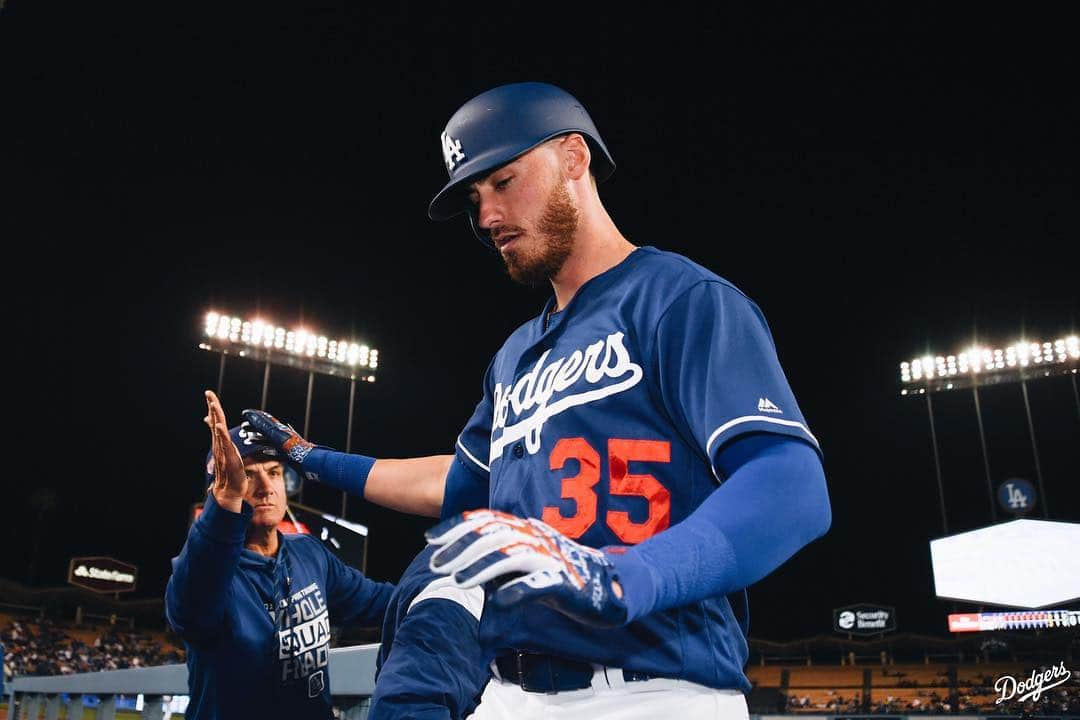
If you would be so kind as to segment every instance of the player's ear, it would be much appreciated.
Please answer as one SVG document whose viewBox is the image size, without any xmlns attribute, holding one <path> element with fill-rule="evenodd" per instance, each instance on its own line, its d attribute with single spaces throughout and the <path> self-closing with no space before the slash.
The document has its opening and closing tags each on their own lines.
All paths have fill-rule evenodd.
<svg viewBox="0 0 1080 720">
<path fill-rule="evenodd" d="M 578 133 L 571 133 L 563 137 L 560 145 L 561 159 L 566 176 L 572 180 L 578 180 L 589 172 L 591 157 L 589 146 L 582 135 Z"/>
</svg>

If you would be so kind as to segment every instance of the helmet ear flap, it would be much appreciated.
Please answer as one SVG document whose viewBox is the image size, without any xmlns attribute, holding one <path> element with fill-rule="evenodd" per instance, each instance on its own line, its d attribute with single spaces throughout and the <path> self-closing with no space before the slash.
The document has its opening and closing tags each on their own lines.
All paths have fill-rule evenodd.
<svg viewBox="0 0 1080 720">
<path fill-rule="evenodd" d="M 487 247 L 492 250 L 496 250 L 494 243 L 490 237 L 490 233 L 481 227 L 478 218 L 478 210 L 476 206 L 472 206 L 467 210 L 466 215 L 470 226 L 473 232 L 480 241 Z"/>
</svg>

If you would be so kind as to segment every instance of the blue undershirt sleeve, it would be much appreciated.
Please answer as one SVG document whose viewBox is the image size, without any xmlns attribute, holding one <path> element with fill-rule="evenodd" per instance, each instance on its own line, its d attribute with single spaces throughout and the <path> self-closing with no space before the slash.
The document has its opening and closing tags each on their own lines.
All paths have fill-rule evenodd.
<svg viewBox="0 0 1080 720">
<path fill-rule="evenodd" d="M 752 433 L 735 439 L 718 451 L 715 465 L 719 476 L 727 479 L 685 520 L 640 544 L 609 556 L 616 568 L 629 610 L 628 621 L 655 612 L 743 589 L 774 571 L 798 550 L 827 531 L 831 523 L 831 512 L 824 472 L 819 455 L 810 444 L 791 437 L 770 433 Z"/>
<path fill-rule="evenodd" d="M 312 449 L 304 460 L 303 472 L 317 481 L 361 498 L 364 498 L 364 490 L 368 476 L 375 462 L 375 458 L 357 454 L 340 452 L 326 448 L 317 447 Z"/>
</svg>

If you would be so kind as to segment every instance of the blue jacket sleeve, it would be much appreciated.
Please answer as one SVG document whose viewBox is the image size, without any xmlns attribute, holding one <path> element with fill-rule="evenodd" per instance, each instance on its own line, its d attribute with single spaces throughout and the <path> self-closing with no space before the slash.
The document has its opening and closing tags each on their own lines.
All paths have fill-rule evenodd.
<svg viewBox="0 0 1080 720">
<path fill-rule="evenodd" d="M 166 588 L 166 616 L 172 628 L 186 640 L 193 643 L 213 641 L 222 627 L 231 597 L 230 584 L 236 572 L 247 529 L 253 510 L 245 503 L 240 514 L 221 509 L 210 492 L 204 505 L 203 511 L 190 528 L 186 542 L 179 555 L 172 560 L 173 571 Z"/>
<path fill-rule="evenodd" d="M 716 459 L 716 468 L 726 479 L 686 520 L 622 553 L 610 555 L 624 589 L 631 620 L 657 611 L 740 590 L 765 577 L 812 540 L 826 533 L 831 523 L 831 511 L 823 468 L 818 452 L 806 442 L 775 433 L 756 433 L 742 436 L 720 450 Z"/>
<path fill-rule="evenodd" d="M 381 624 L 389 600 L 394 588 L 390 583 L 374 581 L 366 577 L 358 570 L 343 563 L 340 559 L 324 548 L 315 538 L 310 538 L 326 555 L 328 564 L 327 575 L 328 608 L 336 624 L 344 624 L 357 623 L 368 627 Z"/>
<path fill-rule="evenodd" d="M 478 635 L 479 619 L 459 603 L 439 596 L 414 603 L 397 626 L 390 649 L 381 663 L 369 715 L 370 720 L 392 720 L 421 717 L 425 720 L 458 720 L 472 713 L 489 678 L 489 658 L 482 653 Z"/>
</svg>

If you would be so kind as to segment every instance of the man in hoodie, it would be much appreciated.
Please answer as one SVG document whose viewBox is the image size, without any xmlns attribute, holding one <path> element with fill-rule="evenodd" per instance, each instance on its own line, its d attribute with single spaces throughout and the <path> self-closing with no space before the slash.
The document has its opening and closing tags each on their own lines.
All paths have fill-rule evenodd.
<svg viewBox="0 0 1080 720">
<path fill-rule="evenodd" d="M 329 676 L 330 623 L 374 625 L 381 623 L 394 586 L 375 582 L 339 560 L 312 536 L 281 534 L 277 528 L 287 510 L 281 454 L 243 426 L 228 430 L 224 413 L 215 394 L 207 390 L 208 417 L 212 440 L 212 459 L 208 466 L 209 489 L 203 511 L 192 525 L 183 549 L 174 560 L 166 595 L 167 620 L 186 642 L 190 701 L 186 718 L 200 720 L 252 717 L 326 720 L 332 716 Z"/>
</svg>

